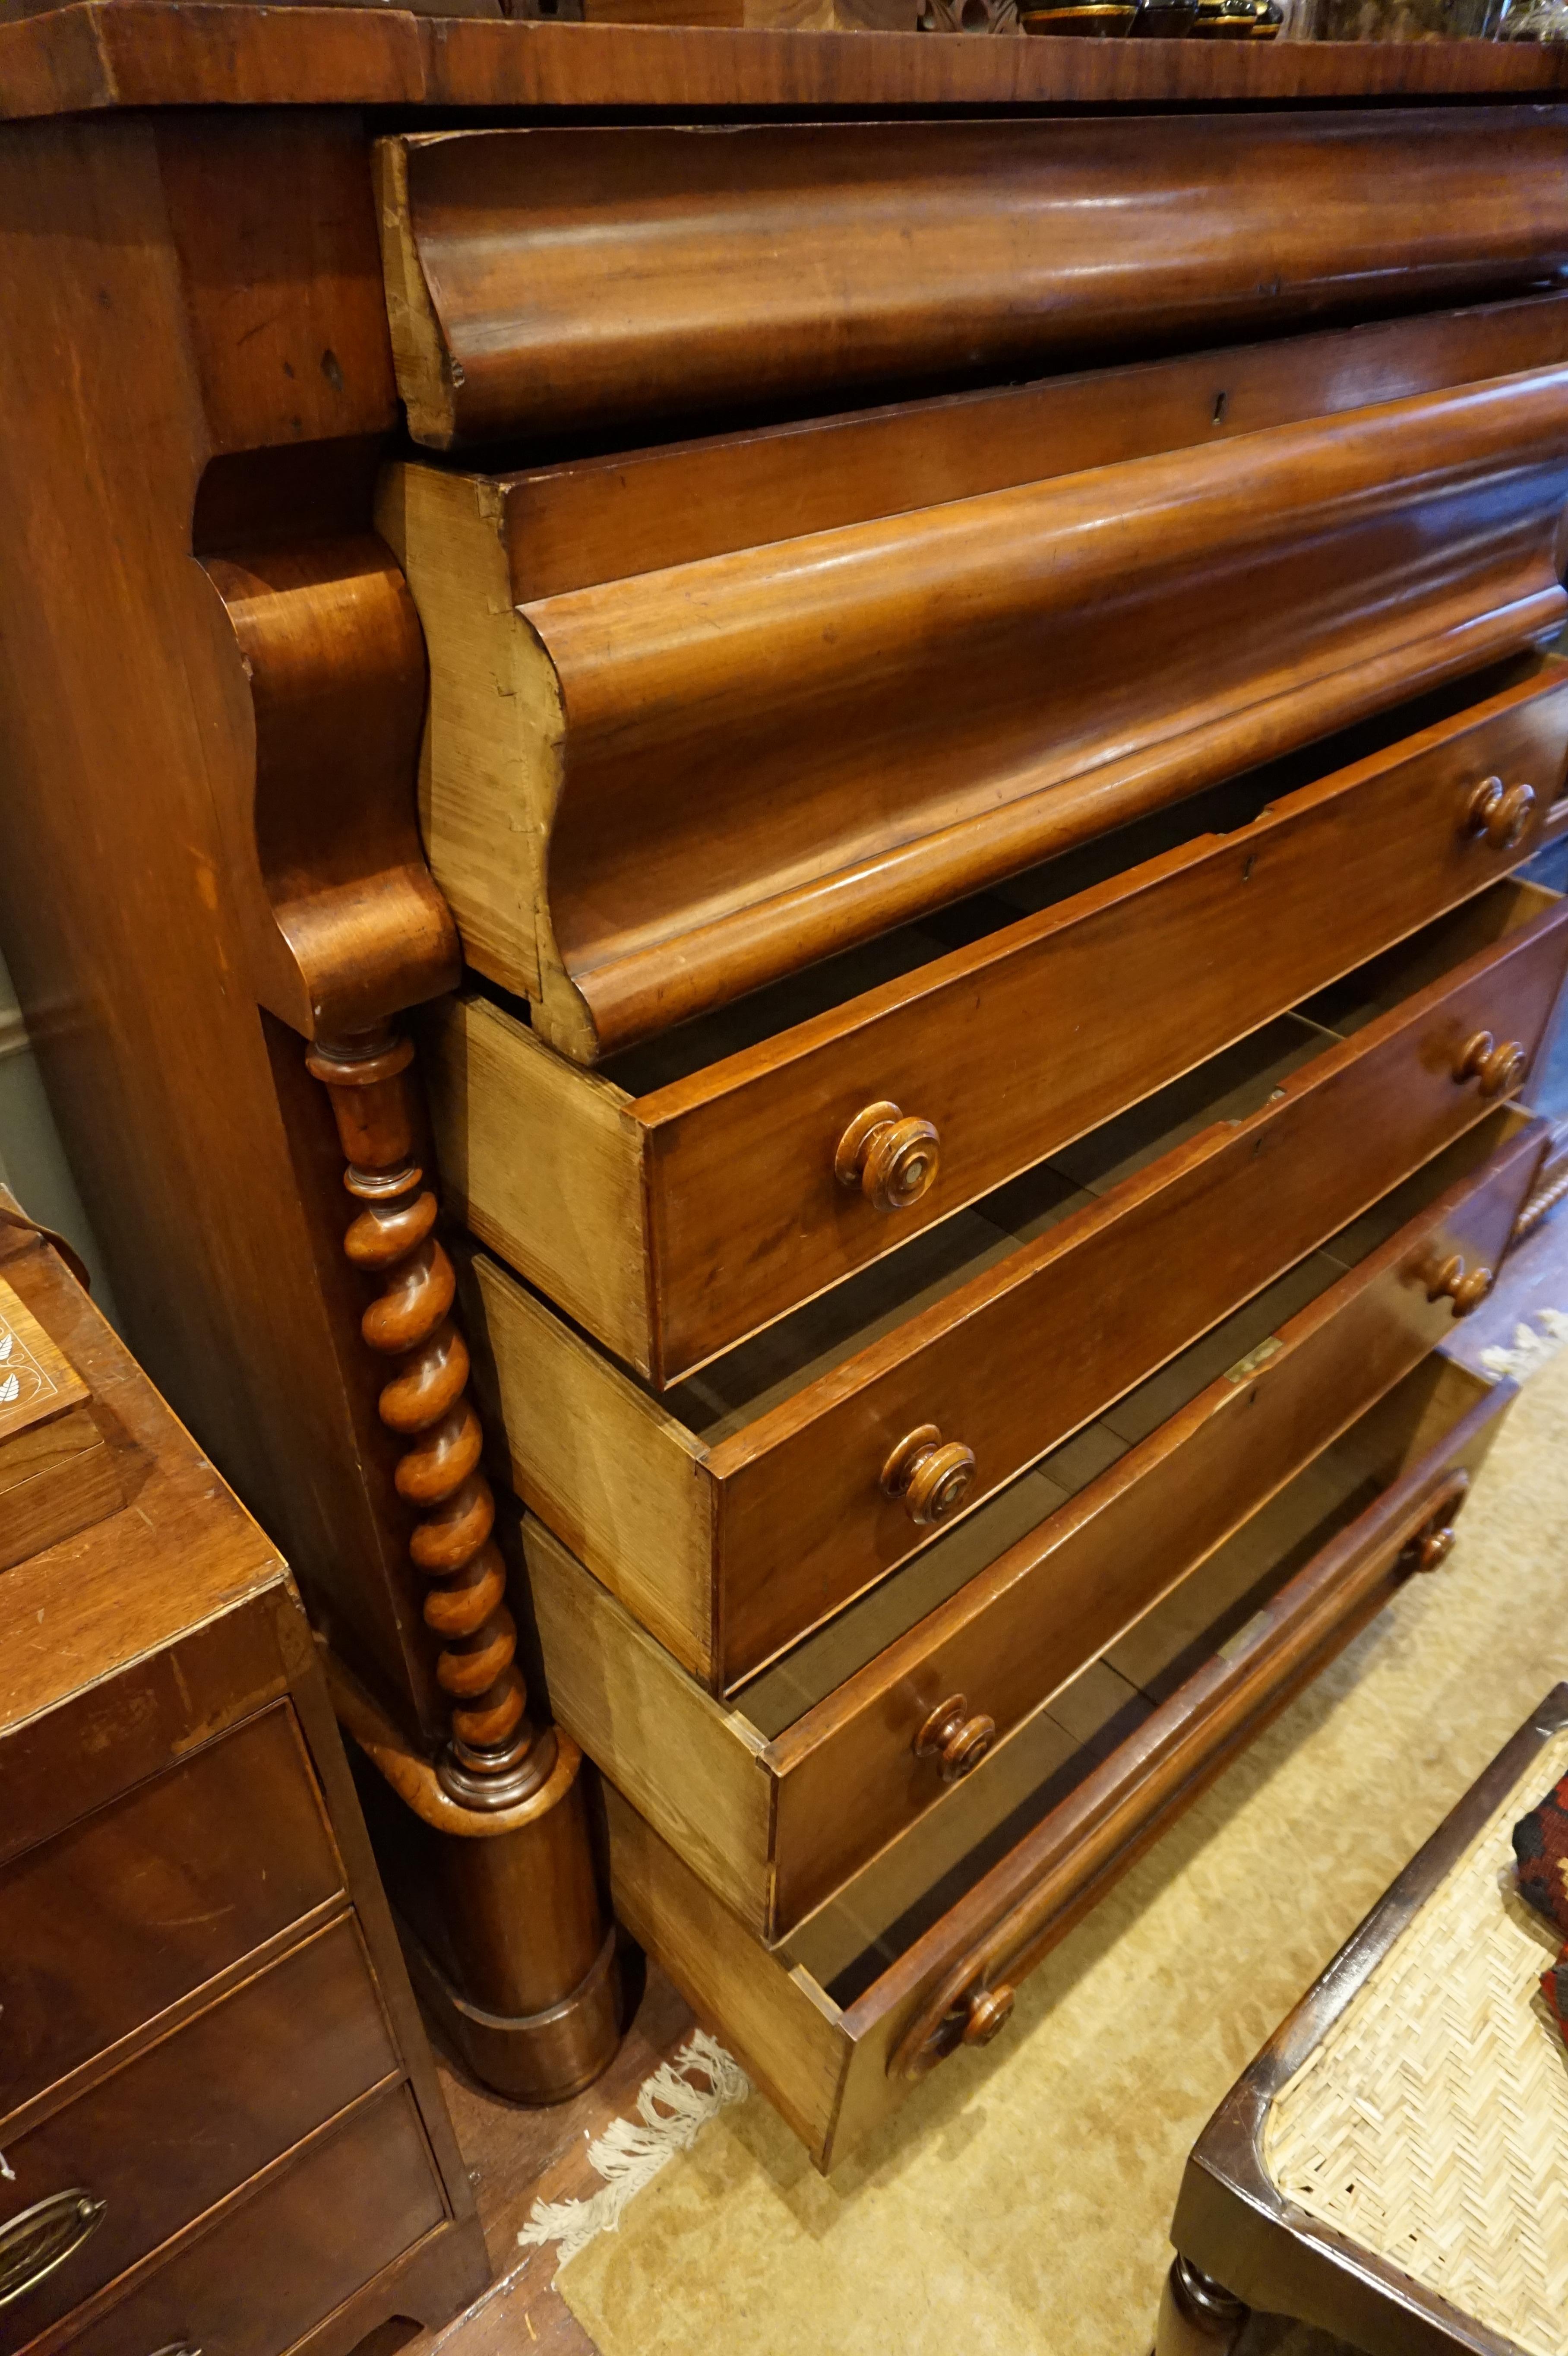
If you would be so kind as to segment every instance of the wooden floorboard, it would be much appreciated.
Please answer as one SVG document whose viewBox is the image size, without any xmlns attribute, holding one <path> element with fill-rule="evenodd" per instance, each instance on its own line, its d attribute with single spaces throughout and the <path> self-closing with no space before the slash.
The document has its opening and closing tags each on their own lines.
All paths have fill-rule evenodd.
<svg viewBox="0 0 1568 2356">
<path fill-rule="evenodd" d="M 496 2279 L 490 2289 L 462 2317 L 437 2331 L 374 2335 L 355 2356 L 598 2356 L 594 2344 L 575 2320 L 555 2284 L 556 2244 L 520 2250 L 516 2236 L 537 2201 L 588 2198 L 603 2187 L 587 2160 L 590 2146 L 615 2116 L 631 2115 L 642 2083 L 691 2035 L 695 2017 L 664 1975 L 650 1963 L 630 2029 L 610 2069 L 585 2094 L 567 2104 L 540 2111 L 507 2102 L 479 2084 L 432 2032 L 442 2084 L 463 2155 L 469 2168 Z"/>
</svg>

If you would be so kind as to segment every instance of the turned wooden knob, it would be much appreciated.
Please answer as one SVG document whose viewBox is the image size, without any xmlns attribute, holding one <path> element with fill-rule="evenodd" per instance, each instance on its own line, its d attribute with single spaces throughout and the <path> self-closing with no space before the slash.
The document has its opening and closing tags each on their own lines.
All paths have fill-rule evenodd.
<svg viewBox="0 0 1568 2356">
<path fill-rule="evenodd" d="M 1510 850 L 1520 845 L 1528 829 L 1536 797 L 1531 786 L 1521 782 L 1509 788 L 1494 775 L 1477 787 L 1467 802 L 1466 816 L 1467 831 L 1496 850 Z"/>
<path fill-rule="evenodd" d="M 1482 1265 L 1469 1271 L 1462 1256 L 1454 1255 L 1442 1264 L 1428 1288 L 1428 1299 L 1434 1302 L 1445 1296 L 1452 1301 L 1455 1317 L 1463 1317 L 1472 1312 L 1488 1296 L 1495 1280 L 1493 1271 Z"/>
<path fill-rule="evenodd" d="M 886 1212 L 903 1210 L 922 1199 L 934 1183 L 940 1162 L 939 1132 L 931 1121 L 903 1114 L 897 1104 L 880 1100 L 865 1108 L 846 1129 L 835 1153 L 835 1172 L 841 1185 L 860 1191 L 876 1210 Z"/>
<path fill-rule="evenodd" d="M 914 1523 L 926 1526 L 950 1517 L 966 1497 L 973 1482 L 975 1461 L 974 1452 L 961 1442 L 943 1442 L 936 1425 L 921 1425 L 898 1443 L 883 1468 L 880 1483 L 887 1495 L 901 1500 Z"/>
<path fill-rule="evenodd" d="M 1450 1554 L 1456 1542 L 1456 1531 L 1451 1524 L 1443 1523 L 1422 1533 L 1413 1543 L 1410 1552 L 1412 1568 L 1418 1572 L 1434 1571 Z"/>
<path fill-rule="evenodd" d="M 1016 1992 L 1006 1985 L 993 1989 L 983 1988 L 969 1997 L 961 2040 L 967 2045 L 987 2044 L 1007 2024 L 1014 2008 Z"/>
<path fill-rule="evenodd" d="M 1413 1572 L 1433 1572 L 1447 1558 L 1456 1542 L 1454 1520 L 1471 1485 L 1468 1472 L 1462 1468 L 1456 1472 L 1445 1494 L 1425 1521 L 1407 1543 L 1401 1557 L 1403 1567 Z"/>
<path fill-rule="evenodd" d="M 985 1714 L 969 1715 L 966 1698 L 962 1694 L 949 1697 L 928 1716 L 916 1737 L 913 1748 L 918 1757 L 937 1756 L 944 1783 L 955 1783 L 969 1774 L 987 1754 L 996 1734 L 995 1721 Z"/>
<path fill-rule="evenodd" d="M 1456 1081 L 1462 1082 L 1477 1079 L 1482 1095 L 1490 1098 L 1512 1091 L 1523 1081 L 1529 1060 L 1522 1044 L 1514 1040 L 1499 1044 L 1488 1031 L 1476 1033 L 1465 1044 L 1454 1066 Z"/>
</svg>

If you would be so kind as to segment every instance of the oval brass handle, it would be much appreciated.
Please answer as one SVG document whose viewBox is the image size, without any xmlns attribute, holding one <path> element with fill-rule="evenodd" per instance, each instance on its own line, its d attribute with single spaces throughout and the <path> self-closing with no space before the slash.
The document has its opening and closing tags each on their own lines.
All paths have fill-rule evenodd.
<svg viewBox="0 0 1568 2356">
<path fill-rule="evenodd" d="M 106 2214 L 107 2203 L 79 2186 L 48 2197 L 0 2225 L 0 2310 L 28 2293 L 70 2257 L 91 2237 Z"/>
<path fill-rule="evenodd" d="M 1533 788 L 1524 782 L 1507 788 L 1500 777 L 1494 776 L 1485 780 L 1468 798 L 1466 811 L 1466 831 L 1498 851 L 1518 848 L 1527 831 L 1536 798 Z"/>
<path fill-rule="evenodd" d="M 1528 1056 L 1522 1043 L 1517 1041 L 1497 1042 L 1491 1033 L 1483 1030 L 1470 1036 L 1461 1050 L 1454 1067 L 1455 1080 L 1461 1083 L 1477 1079 L 1482 1096 L 1489 1098 L 1510 1092 L 1521 1084 L 1528 1067 Z"/>
<path fill-rule="evenodd" d="M 1487 1298 L 1495 1281 L 1493 1271 L 1483 1265 L 1468 1270 L 1462 1256 L 1453 1255 L 1442 1263 L 1429 1284 L 1427 1299 L 1434 1302 L 1445 1296 L 1450 1300 L 1456 1318 L 1468 1315 Z"/>
<path fill-rule="evenodd" d="M 970 1717 L 966 1697 L 961 1694 L 949 1697 L 927 1717 L 915 1738 L 913 1748 L 918 1757 L 937 1756 L 944 1783 L 959 1782 L 977 1767 L 989 1751 L 996 1733 L 995 1720 L 981 1712 Z"/>
<path fill-rule="evenodd" d="M 901 1500 L 915 1524 L 927 1526 L 948 1518 L 965 1500 L 972 1484 L 976 1461 L 972 1451 L 960 1442 L 943 1442 L 937 1426 L 929 1423 L 917 1428 L 899 1442 L 883 1467 L 880 1483 L 887 1495 Z"/>
<path fill-rule="evenodd" d="M 940 1164 L 940 1141 L 937 1130 L 931 1121 L 903 1114 L 899 1105 L 884 1099 L 866 1107 L 847 1127 L 835 1152 L 835 1173 L 841 1185 L 860 1191 L 874 1208 L 886 1213 L 907 1209 L 922 1199 L 934 1183 Z"/>
</svg>

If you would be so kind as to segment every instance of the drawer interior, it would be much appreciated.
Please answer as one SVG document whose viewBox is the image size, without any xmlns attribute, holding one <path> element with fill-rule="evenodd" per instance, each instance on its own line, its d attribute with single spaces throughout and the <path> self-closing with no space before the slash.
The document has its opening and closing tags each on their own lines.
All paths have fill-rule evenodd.
<svg viewBox="0 0 1568 2356">
<path fill-rule="evenodd" d="M 982 1773 L 956 1785 L 943 1804 L 882 1853 L 784 1941 L 784 1959 L 806 1970 L 838 2007 L 850 2006 L 1030 1830 L 1057 1806 L 1208 1659 L 1234 1646 L 1268 1601 L 1396 1479 L 1436 1448 L 1489 1387 L 1467 1370 L 1434 1354 L 1292 1481 L 1179 1587 L 998 1748 Z"/>
<path fill-rule="evenodd" d="M 661 1405 L 710 1450 L 745 1427 L 1165 1155 L 1216 1124 L 1239 1122 L 1264 1107 L 1290 1074 L 1541 912 L 1551 897 L 1535 887 L 1504 880 L 1291 1012 L 1270 1023 L 1078 1141 L 801 1308 L 661 1396 Z M 1252 1311 L 1216 1328 L 1212 1349 L 1188 1356 L 1205 1369 L 1180 1398 L 1170 1387 L 1181 1379 L 1171 1367 L 1139 1391 L 1148 1422 L 1113 1424 L 1125 1443 L 1142 1435 L 1253 1344 L 1241 1337 L 1263 1316 L 1256 1341 L 1312 1298 L 1310 1270 L 1303 1268 L 1255 1300 Z M 1358 1259 L 1401 1222 L 1377 1226 L 1383 1209 L 1406 1198 L 1398 1190 L 1352 1231 Z M 1326 1256 L 1319 1291 L 1343 1270 Z"/>
<path fill-rule="evenodd" d="M 1546 670 L 1546 658 L 1531 653 L 1469 675 L 1061 854 L 723 1007 L 603 1060 L 596 1075 L 629 1101 L 647 1097 L 905 975 L 1207 834 L 1224 834 L 1246 827 L 1283 796 L 1377 755 Z M 485 991 L 528 1022 L 527 1003 L 486 984 Z"/>
<path fill-rule="evenodd" d="M 1024 1537 L 1224 1374 L 1236 1366 L 1431 1202 L 1499 1141 L 1497 1117 L 1458 1141 L 1362 1215 L 943 1535 L 880 1585 L 865 1593 L 737 1691 L 732 1707 L 761 1737 L 773 1740 Z"/>
</svg>

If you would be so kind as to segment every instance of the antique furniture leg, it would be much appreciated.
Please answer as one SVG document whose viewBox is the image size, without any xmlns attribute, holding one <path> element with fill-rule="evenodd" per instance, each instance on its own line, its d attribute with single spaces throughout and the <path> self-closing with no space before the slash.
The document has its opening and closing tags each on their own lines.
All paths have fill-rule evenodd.
<svg viewBox="0 0 1568 2356">
<path fill-rule="evenodd" d="M 433 1770 L 411 1751 L 343 1670 L 335 1678 L 340 1716 L 427 1829 L 449 1837 L 437 1847 L 392 1840 L 389 1868 L 406 1914 L 419 1912 L 432 1876 L 448 1895 L 445 1944 L 466 1997 L 459 1993 L 405 1920 L 404 1933 L 422 1994 L 482 2076 L 521 2099 L 559 2100 L 596 2076 L 616 2043 L 613 1932 L 605 1932 L 592 1877 L 574 1743 L 531 1725 L 498 1544 L 494 1495 L 482 1470 L 483 1429 L 467 1388 L 469 1352 L 453 1316 L 454 1271 L 435 1233 L 438 1203 L 413 1155 L 418 1117 L 411 1075 L 413 1044 L 386 1025 L 310 1051 L 306 1066 L 328 1091 L 347 1164 L 343 1184 L 361 1207 L 343 1239 L 347 1258 L 378 1287 L 360 1322 L 365 1342 L 389 1363 L 378 1413 L 404 1447 L 393 1475 L 398 1494 L 415 1513 L 407 1551 L 426 1580 L 422 1619 L 441 1643 L 434 1676 L 450 1705 L 451 1730 Z"/>
<path fill-rule="evenodd" d="M 388 1020 L 456 981 L 456 932 L 421 852 L 413 801 L 426 680 L 421 635 L 401 573 L 370 528 L 371 487 L 397 417 L 363 123 L 352 109 L 305 107 L 14 126 L 0 158 L 0 394 L 14 429 L 0 457 L 0 519 L 19 559 L 0 588 L 0 694 L 9 772 L 0 813 L 0 889 L 8 958 L 132 1340 L 161 1387 L 289 1556 L 334 1654 L 374 1695 L 379 1801 L 367 1797 L 427 1996 L 439 1978 L 449 2026 L 477 2069 L 531 2099 L 562 2098 L 608 2061 L 616 2035 L 604 1917 L 593 1882 L 575 1749 L 528 1725 L 454 1330 L 420 1326 L 443 1280 L 432 1199 L 409 1170 L 415 1107 Z M 325 1092 L 304 1069 L 304 1050 L 317 1047 L 352 1168 L 346 1195 Z"/>
<path fill-rule="evenodd" d="M 1169 2270 L 1162 2296 L 1154 2356 L 1231 2356 L 1249 2319 L 1249 2308 L 1178 2254 Z"/>
</svg>

